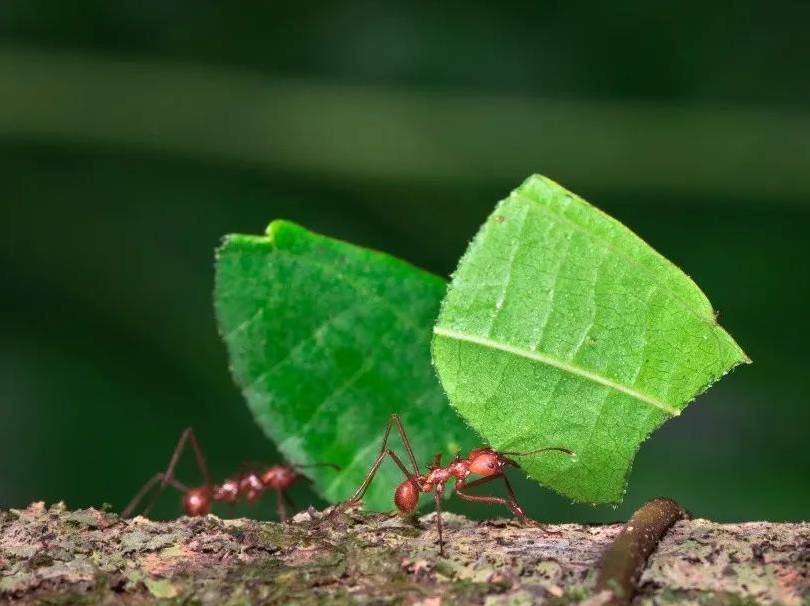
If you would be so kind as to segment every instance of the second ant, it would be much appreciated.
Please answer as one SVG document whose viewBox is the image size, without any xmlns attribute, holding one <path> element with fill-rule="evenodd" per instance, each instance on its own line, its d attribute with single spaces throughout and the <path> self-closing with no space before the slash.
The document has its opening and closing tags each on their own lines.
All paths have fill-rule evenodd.
<svg viewBox="0 0 810 606">
<path fill-rule="evenodd" d="M 296 483 L 310 480 L 301 473 L 301 469 L 315 467 L 330 467 L 340 471 L 340 466 L 329 463 L 317 463 L 310 465 L 293 465 L 279 464 L 265 467 L 260 472 L 251 469 L 225 480 L 219 484 L 212 483 L 202 450 L 192 428 L 189 427 L 182 432 L 165 472 L 156 473 L 137 493 L 121 514 L 125 518 L 131 517 L 144 497 L 157 485 L 159 490 L 152 503 L 166 487 L 171 486 L 183 494 L 183 508 L 186 515 L 191 517 L 208 515 L 213 503 L 224 503 L 234 506 L 242 497 L 250 506 L 260 499 L 268 490 L 275 494 L 278 518 L 282 522 L 288 521 L 287 504 L 292 505 L 286 492 Z M 205 483 L 201 486 L 189 487 L 175 479 L 175 469 L 187 444 L 191 445 L 197 465 Z M 151 509 L 149 504 L 144 513 Z"/>
</svg>

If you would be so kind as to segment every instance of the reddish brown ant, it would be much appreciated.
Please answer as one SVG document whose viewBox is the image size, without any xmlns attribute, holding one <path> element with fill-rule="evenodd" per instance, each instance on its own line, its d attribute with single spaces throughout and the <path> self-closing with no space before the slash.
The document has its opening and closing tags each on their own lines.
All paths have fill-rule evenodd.
<svg viewBox="0 0 810 606">
<path fill-rule="evenodd" d="M 567 448 L 557 447 L 548 447 L 526 452 L 499 452 L 487 447 L 474 449 L 464 459 L 458 455 L 446 466 L 441 466 L 441 453 L 436 454 L 426 473 L 421 473 L 410 443 L 398 414 L 392 414 L 388 421 L 380 451 L 363 482 L 351 498 L 335 506 L 330 513 L 320 520 L 317 524 L 330 520 L 340 513 L 359 504 L 386 456 L 390 457 L 407 478 L 397 486 L 394 495 L 394 503 L 402 514 L 414 514 L 421 494 L 434 492 L 439 551 L 443 556 L 443 534 L 441 513 L 441 502 L 446 483 L 452 479 L 455 483 L 456 494 L 464 500 L 505 506 L 525 525 L 544 528 L 544 525 L 528 517 L 517 501 L 511 484 L 504 472 L 507 465 L 519 467 L 518 463 L 509 457 L 518 457 L 553 451 L 561 452 L 573 457 L 575 453 Z M 508 498 L 468 494 L 467 490 L 499 479 L 503 479 Z M 387 445 L 392 425 L 397 427 L 413 470 L 408 470 L 399 457 Z M 469 482 L 470 475 L 477 475 L 483 477 Z"/>
<path fill-rule="evenodd" d="M 340 466 L 329 463 L 318 463 L 310 465 L 291 465 L 279 464 L 265 467 L 260 473 L 250 469 L 218 484 L 212 483 L 202 450 L 192 428 L 188 427 L 182 432 L 166 470 L 155 474 L 137 493 L 121 514 L 125 519 L 132 515 L 141 501 L 157 484 L 160 490 L 153 500 L 169 485 L 183 494 L 183 508 L 186 515 L 191 517 L 207 515 L 213 503 L 224 503 L 234 506 L 241 497 L 250 505 L 258 501 L 267 490 L 275 491 L 278 517 L 281 522 L 287 522 L 286 504 L 292 504 L 286 491 L 299 481 L 311 481 L 300 473 L 300 469 L 312 467 L 331 467 L 340 471 Z M 175 479 L 174 474 L 176 466 L 188 442 L 191 445 L 197 465 L 204 479 L 204 485 L 195 487 L 189 487 Z M 152 507 L 150 502 L 146 512 Z"/>
</svg>

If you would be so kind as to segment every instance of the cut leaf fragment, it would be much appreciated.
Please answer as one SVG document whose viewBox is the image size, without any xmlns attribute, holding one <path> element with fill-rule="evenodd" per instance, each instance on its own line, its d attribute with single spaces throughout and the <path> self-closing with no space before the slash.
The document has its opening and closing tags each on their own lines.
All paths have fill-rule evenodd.
<svg viewBox="0 0 810 606">
<path fill-rule="evenodd" d="M 260 426 L 290 463 L 303 465 L 326 461 L 343 466 L 341 472 L 320 468 L 306 469 L 320 495 L 333 502 L 348 498 L 363 479 L 378 451 L 389 414 L 400 412 L 421 465 L 429 461 L 437 450 L 448 456 L 480 442 L 448 404 L 430 363 L 430 332 L 446 288 L 445 281 L 395 258 L 315 234 L 289 222 L 275 221 L 268 227 L 266 236 L 233 235 L 226 238 L 217 258 L 215 302 L 220 331 L 228 348 L 233 374 Z M 385 511 L 393 509 L 392 494 L 404 475 L 389 461 L 385 462 L 365 498 L 366 508 Z"/>
<path fill-rule="evenodd" d="M 547 178 L 534 175 L 500 203 L 473 240 L 455 272 L 434 331 L 433 362 L 453 406 L 496 450 L 528 451 L 547 446 L 565 446 L 577 452 L 577 459 L 551 454 L 520 458 L 520 464 L 530 476 L 574 500 L 593 503 L 621 502 L 632 461 L 641 443 L 668 418 L 678 415 L 687 404 L 737 364 L 750 361 L 729 334 L 718 325 L 710 302 L 692 280 L 623 225 Z"/>
</svg>

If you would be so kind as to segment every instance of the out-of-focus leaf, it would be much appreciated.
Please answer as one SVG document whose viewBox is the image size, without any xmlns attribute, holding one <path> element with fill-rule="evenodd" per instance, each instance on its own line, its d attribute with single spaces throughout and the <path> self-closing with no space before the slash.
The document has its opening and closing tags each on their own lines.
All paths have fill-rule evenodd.
<svg viewBox="0 0 810 606">
<path fill-rule="evenodd" d="M 731 337 L 717 324 L 712 306 L 694 282 L 626 227 L 547 178 L 533 176 L 499 204 L 471 244 L 455 273 L 434 331 L 433 361 L 452 404 L 497 450 L 527 451 L 546 446 L 564 446 L 577 451 L 576 460 L 558 453 L 519 458 L 528 475 L 575 500 L 597 503 L 621 501 L 632 461 L 641 443 L 668 418 L 678 415 L 688 403 L 736 365 L 749 359 Z"/>
<path fill-rule="evenodd" d="M 234 375 L 259 425 L 289 461 L 301 465 L 327 461 L 343 466 L 342 472 L 318 468 L 306 470 L 318 492 L 331 501 L 346 499 L 360 483 L 377 454 L 389 414 L 400 412 L 420 464 L 428 462 L 437 450 L 449 455 L 479 442 L 448 404 L 430 363 L 430 332 L 446 288 L 443 280 L 395 258 L 312 233 L 294 224 L 277 220 L 268 227 L 266 236 L 234 235 L 227 237 L 217 256 L 215 303 L 220 330 L 226 342 Z M 386 461 L 364 500 L 370 509 L 391 510 L 393 490 L 404 477 L 391 461 Z M 392 446 L 402 452 L 395 431 Z"/>
</svg>

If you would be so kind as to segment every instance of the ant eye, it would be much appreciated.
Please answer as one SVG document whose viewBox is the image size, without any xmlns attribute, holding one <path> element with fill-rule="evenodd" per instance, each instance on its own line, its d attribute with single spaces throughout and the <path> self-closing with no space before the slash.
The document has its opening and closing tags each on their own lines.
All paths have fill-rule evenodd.
<svg viewBox="0 0 810 606">
<path fill-rule="evenodd" d="M 490 469 L 494 469 L 495 468 L 495 464 L 493 462 L 491 462 L 487 464 Z"/>
</svg>

